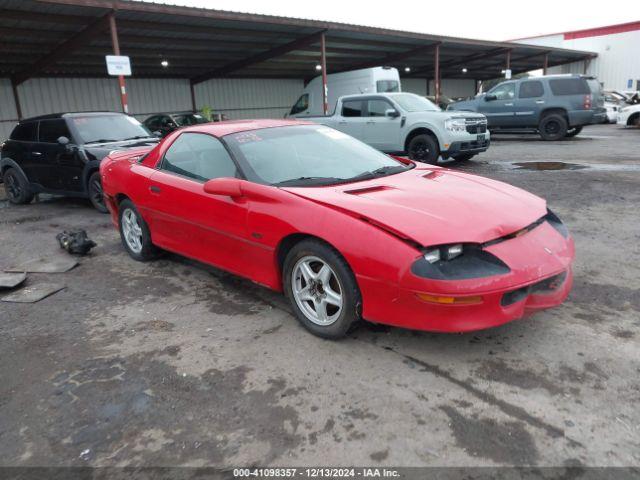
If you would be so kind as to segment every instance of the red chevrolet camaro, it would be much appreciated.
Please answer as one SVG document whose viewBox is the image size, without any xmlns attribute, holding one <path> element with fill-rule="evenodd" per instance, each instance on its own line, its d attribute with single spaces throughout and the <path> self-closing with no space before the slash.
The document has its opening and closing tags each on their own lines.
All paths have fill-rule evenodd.
<svg viewBox="0 0 640 480">
<path fill-rule="evenodd" d="M 314 334 L 330 338 L 341 337 L 359 319 L 420 330 L 460 332 L 496 326 L 542 309 L 559 305 L 571 290 L 574 243 L 563 223 L 546 206 L 545 200 L 512 186 L 476 176 L 387 156 L 347 135 L 327 127 L 298 121 L 257 120 L 206 124 L 177 130 L 151 149 L 111 153 L 100 165 L 105 199 L 126 250 L 135 260 L 149 260 L 163 249 L 210 264 L 286 294 L 299 321 Z"/>
</svg>

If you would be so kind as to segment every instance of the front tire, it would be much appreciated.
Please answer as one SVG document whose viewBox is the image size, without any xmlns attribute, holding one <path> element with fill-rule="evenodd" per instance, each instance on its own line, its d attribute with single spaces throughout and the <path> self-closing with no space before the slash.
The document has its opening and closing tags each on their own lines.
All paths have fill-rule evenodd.
<svg viewBox="0 0 640 480">
<path fill-rule="evenodd" d="M 321 338 L 336 339 L 344 336 L 353 324 L 360 319 L 361 297 L 354 274 L 342 256 L 331 247 L 320 241 L 311 239 L 301 241 L 290 250 L 285 259 L 283 271 L 283 287 L 297 318 L 307 330 Z"/>
<path fill-rule="evenodd" d="M 439 157 L 439 148 L 437 142 L 431 135 L 425 134 L 420 134 L 413 137 L 410 141 L 407 149 L 409 158 L 415 161 L 436 165 Z"/>
<path fill-rule="evenodd" d="M 159 250 L 153 244 L 151 240 L 151 235 L 148 226 L 132 202 L 128 199 L 122 201 L 119 206 L 119 229 L 122 242 L 126 250 L 133 259 L 144 262 L 154 259 L 158 256 Z"/>
<path fill-rule="evenodd" d="M 15 204 L 28 204 L 33 200 L 34 196 L 29 184 L 17 170 L 13 168 L 8 168 L 4 173 L 3 180 L 7 197 L 10 203 Z"/>
<path fill-rule="evenodd" d="M 571 138 L 576 136 L 581 132 L 583 128 L 582 126 L 578 126 L 570 129 L 567 131 L 566 136 L 567 138 Z"/>
<path fill-rule="evenodd" d="M 87 186 L 87 191 L 91 202 L 95 209 L 102 213 L 109 213 L 107 208 L 104 200 L 103 189 L 102 189 L 100 172 L 96 170 L 89 178 Z"/>
<path fill-rule="evenodd" d="M 567 133 L 568 127 L 566 119 L 561 114 L 550 113 L 552 114 L 545 115 L 540 121 L 538 129 L 541 137 L 546 141 L 554 141 L 559 140 L 565 137 Z"/>
</svg>

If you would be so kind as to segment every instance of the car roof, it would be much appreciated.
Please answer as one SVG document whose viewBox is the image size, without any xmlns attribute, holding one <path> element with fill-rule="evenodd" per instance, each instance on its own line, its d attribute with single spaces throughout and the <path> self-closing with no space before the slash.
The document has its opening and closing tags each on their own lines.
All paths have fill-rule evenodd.
<svg viewBox="0 0 640 480">
<path fill-rule="evenodd" d="M 124 115 L 123 113 L 106 111 L 91 111 L 89 112 L 67 112 L 55 113 L 37 116 L 24 119 L 20 120 L 19 124 L 20 123 L 30 122 L 35 121 L 55 119 L 66 118 L 70 118 L 80 116 L 94 116 L 117 115 Z"/>
<path fill-rule="evenodd" d="M 315 123 L 307 121 L 295 120 L 259 119 L 254 119 L 250 120 L 234 120 L 218 122 L 214 122 L 193 126 L 181 128 L 180 132 L 192 132 L 207 133 L 219 137 L 231 134 L 247 131 L 288 126 L 303 125 L 316 125 Z"/>
</svg>

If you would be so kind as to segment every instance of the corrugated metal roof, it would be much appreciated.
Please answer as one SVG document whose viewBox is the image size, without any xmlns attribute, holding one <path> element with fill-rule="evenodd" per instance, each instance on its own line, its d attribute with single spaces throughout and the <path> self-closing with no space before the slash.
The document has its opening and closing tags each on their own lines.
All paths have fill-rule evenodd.
<svg viewBox="0 0 640 480">
<path fill-rule="evenodd" d="M 401 68 L 410 67 L 414 76 L 428 77 L 432 75 L 434 59 L 432 45 L 440 43 L 441 77 L 486 79 L 498 77 L 504 65 L 507 50 L 511 50 L 511 68 L 515 73 L 540 68 L 547 53 L 549 66 L 574 62 L 594 54 L 586 52 L 504 42 L 493 42 L 408 32 L 334 22 L 196 8 L 150 2 L 114 0 L 0 0 L 0 75 L 22 78 L 26 76 L 106 76 L 104 55 L 111 53 L 111 40 L 106 23 L 95 29 L 96 34 L 65 52 L 54 61 L 34 70 L 33 66 L 77 35 L 110 12 L 115 12 L 122 54 L 130 55 L 135 76 L 144 77 L 206 78 L 208 74 L 229 77 L 274 77 L 307 78 L 316 75 L 315 66 L 319 59 L 319 36 L 290 49 L 282 47 L 323 31 L 327 42 L 327 68 L 329 72 L 349 69 L 367 64 L 384 64 Z M 274 49 L 287 50 L 276 56 L 265 54 Z M 159 64 L 164 58 L 170 63 L 167 69 Z M 230 71 L 229 65 L 243 65 Z M 256 60 L 247 65 L 246 59 Z"/>
</svg>

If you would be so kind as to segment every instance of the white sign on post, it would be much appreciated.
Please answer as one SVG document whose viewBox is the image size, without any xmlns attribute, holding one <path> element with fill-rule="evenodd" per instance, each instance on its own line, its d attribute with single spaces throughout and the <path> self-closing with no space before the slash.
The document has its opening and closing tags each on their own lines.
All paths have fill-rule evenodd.
<svg viewBox="0 0 640 480">
<path fill-rule="evenodd" d="M 512 73 L 511 69 L 506 69 L 505 72 L 505 78 L 507 79 L 511 79 L 512 75 Z"/>
<path fill-rule="evenodd" d="M 108 74 L 114 76 L 132 76 L 130 60 L 129 56 L 124 56 L 106 55 L 106 62 Z"/>
</svg>

